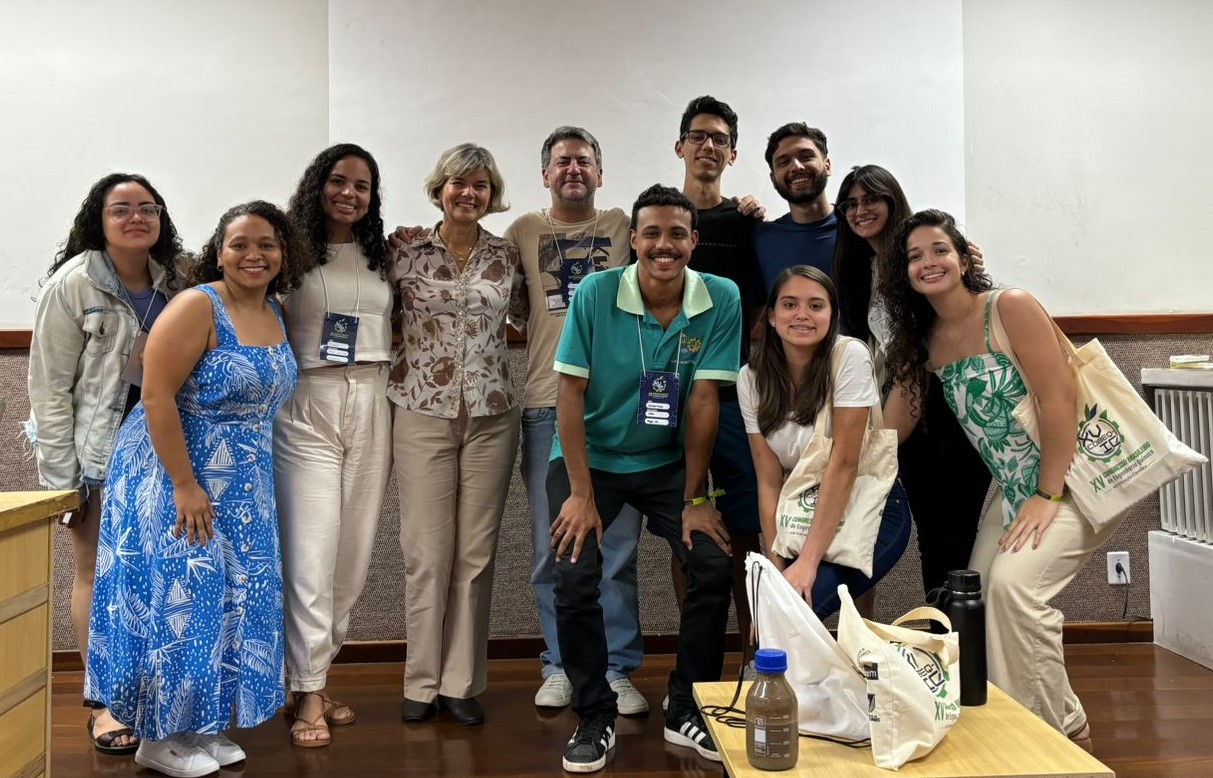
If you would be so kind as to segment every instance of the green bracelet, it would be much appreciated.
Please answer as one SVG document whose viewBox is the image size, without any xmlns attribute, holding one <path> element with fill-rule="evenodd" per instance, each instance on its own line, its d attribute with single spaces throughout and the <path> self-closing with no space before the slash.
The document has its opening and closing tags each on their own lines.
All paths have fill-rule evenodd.
<svg viewBox="0 0 1213 778">
<path fill-rule="evenodd" d="M 702 505 L 712 499 L 722 496 L 726 494 L 725 490 L 721 489 L 716 489 L 704 495 L 691 498 L 684 498 L 684 507 L 688 507 Z"/>
<path fill-rule="evenodd" d="M 1058 503 L 1062 501 L 1064 493 L 1064 486 L 1062 492 L 1063 493 L 1055 494 L 1049 493 L 1038 487 L 1035 491 L 1035 495 L 1051 502 Z"/>
</svg>

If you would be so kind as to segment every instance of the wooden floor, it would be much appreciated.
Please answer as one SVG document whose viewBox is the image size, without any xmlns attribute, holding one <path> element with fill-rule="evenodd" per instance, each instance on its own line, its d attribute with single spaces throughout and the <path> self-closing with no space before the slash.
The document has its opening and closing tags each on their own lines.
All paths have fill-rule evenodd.
<svg viewBox="0 0 1213 778">
<path fill-rule="evenodd" d="M 330 748 L 307 750 L 289 746 L 285 719 L 278 717 L 252 730 L 232 733 L 250 755 L 242 769 L 221 771 L 220 775 L 267 776 L 510 776 L 514 778 L 560 775 L 560 755 L 577 722 L 572 711 L 541 712 L 531 704 L 538 681 L 535 661 L 501 660 L 491 662 L 489 690 L 481 697 L 489 720 L 483 727 L 467 728 L 445 721 L 403 726 L 399 720 L 402 664 L 338 665 L 331 674 L 329 691 L 356 708 L 360 719 L 353 726 L 334 729 Z M 1096 755 L 1122 778 L 1213 778 L 1213 672 L 1150 644 L 1067 645 L 1067 659 L 1073 685 L 1089 713 Z M 720 767 L 682 748 L 667 747 L 662 739 L 660 705 L 672 656 L 651 656 L 634 679 L 655 710 L 649 717 L 619 719 L 617 749 L 604 774 L 652 778 L 671 776 L 720 776 Z M 136 766 L 131 758 L 104 757 L 91 751 L 83 726 L 87 713 L 80 707 L 81 673 L 65 672 L 54 675 L 53 773 L 57 777 L 155 775 Z M 727 671 L 736 673 L 738 655 L 730 655 Z"/>
</svg>

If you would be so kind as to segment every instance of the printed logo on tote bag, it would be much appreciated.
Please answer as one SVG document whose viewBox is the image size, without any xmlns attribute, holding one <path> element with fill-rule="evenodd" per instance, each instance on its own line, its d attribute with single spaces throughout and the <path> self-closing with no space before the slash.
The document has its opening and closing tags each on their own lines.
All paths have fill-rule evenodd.
<svg viewBox="0 0 1213 778">
<path fill-rule="evenodd" d="M 948 682 L 950 678 L 948 671 L 937 654 L 899 642 L 891 641 L 890 645 L 905 659 L 907 663 L 919 676 L 935 699 L 935 720 L 939 722 L 955 722 L 961 713 L 959 699 L 948 700 Z"/>
<path fill-rule="evenodd" d="M 1079 425 L 1077 438 L 1080 446 L 1087 458 L 1094 462 L 1108 461 L 1120 454 L 1124 440 L 1118 424 L 1108 416 L 1107 410 L 1100 411 L 1099 404 L 1085 406 L 1083 417 Z"/>
</svg>

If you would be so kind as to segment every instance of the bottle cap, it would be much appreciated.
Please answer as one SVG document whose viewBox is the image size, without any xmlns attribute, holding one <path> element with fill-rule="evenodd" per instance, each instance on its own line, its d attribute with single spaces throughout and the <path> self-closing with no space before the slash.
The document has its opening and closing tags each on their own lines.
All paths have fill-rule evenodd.
<svg viewBox="0 0 1213 778">
<path fill-rule="evenodd" d="M 784 673 L 787 669 L 787 656 L 784 650 L 778 649 L 759 649 L 755 651 L 754 658 L 755 670 L 760 673 L 772 674 L 777 673 Z"/>
<path fill-rule="evenodd" d="M 963 594 L 970 593 L 981 594 L 981 581 L 980 572 L 973 570 L 953 570 L 948 573 L 947 580 L 947 589 L 954 593 Z"/>
</svg>

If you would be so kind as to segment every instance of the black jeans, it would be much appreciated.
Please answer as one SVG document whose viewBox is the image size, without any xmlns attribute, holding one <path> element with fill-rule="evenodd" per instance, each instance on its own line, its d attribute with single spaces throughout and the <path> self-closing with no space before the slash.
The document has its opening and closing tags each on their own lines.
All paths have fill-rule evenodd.
<svg viewBox="0 0 1213 778">
<path fill-rule="evenodd" d="M 682 519 L 685 467 L 682 461 L 646 471 L 622 474 L 590 470 L 596 506 L 606 530 L 626 502 L 647 517 L 650 531 L 667 540 L 687 579 L 687 590 L 681 615 L 675 668 L 670 675 L 668 720 L 675 720 L 697 709 L 692 696 L 692 683 L 720 680 L 723 664 L 725 632 L 732 588 L 732 561 L 705 533 L 693 533 L 691 551 L 682 544 Z M 595 535 L 588 535 L 577 563 L 570 563 L 568 552 L 556 561 L 555 606 L 558 638 L 565 671 L 573 688 L 572 707 L 580 716 L 595 711 L 617 712 L 617 698 L 607 681 L 607 646 L 598 591 L 602 573 L 602 557 Z M 551 522 L 555 521 L 571 490 L 563 458 L 550 462 L 546 484 Z"/>
<path fill-rule="evenodd" d="M 899 448 L 899 476 L 905 489 L 917 530 L 924 593 L 944 585 L 949 571 L 968 567 L 991 476 L 980 456 L 968 439 L 946 401 L 941 383 L 937 376 L 931 374 L 924 409 L 925 415 L 911 437 Z"/>
</svg>

